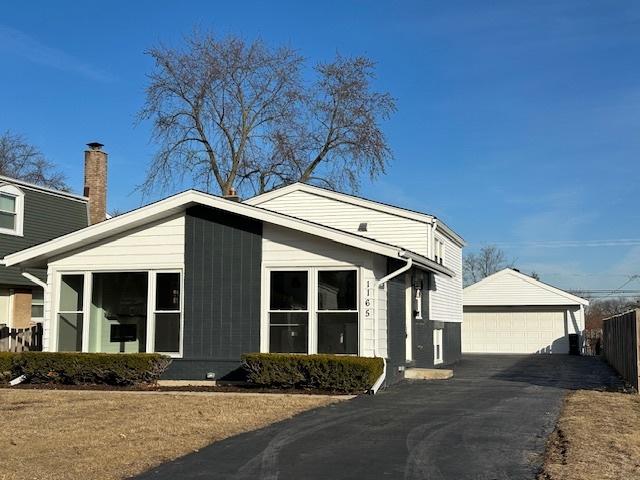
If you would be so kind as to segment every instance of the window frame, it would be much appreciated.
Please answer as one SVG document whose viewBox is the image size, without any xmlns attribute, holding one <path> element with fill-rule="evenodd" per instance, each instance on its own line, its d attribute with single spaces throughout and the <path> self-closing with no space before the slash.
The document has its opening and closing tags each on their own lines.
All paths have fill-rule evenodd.
<svg viewBox="0 0 640 480">
<path fill-rule="evenodd" d="M 443 334 L 443 328 L 434 328 L 432 333 L 433 337 L 433 349 L 434 357 L 433 361 L 434 365 L 439 365 L 443 363 L 444 358 L 444 354 L 443 349 L 444 349 Z"/>
<path fill-rule="evenodd" d="M 319 337 L 319 313 L 357 313 L 357 329 L 358 335 L 357 342 L 356 353 L 333 353 L 330 355 L 359 356 L 360 352 L 360 332 L 361 324 L 360 309 L 361 311 L 360 302 L 361 297 L 360 290 L 360 284 L 361 280 L 360 269 L 354 266 L 348 267 L 331 266 L 329 267 L 316 267 L 314 275 L 315 279 L 314 285 L 315 287 L 315 309 L 314 313 L 315 321 L 314 321 L 315 348 L 314 353 L 317 353 Z M 356 310 L 320 310 L 318 304 L 318 297 L 319 273 L 323 271 L 356 271 L 356 284 L 355 286 L 356 296 L 355 302 Z"/>
<path fill-rule="evenodd" d="M 43 293 L 42 299 L 38 299 L 38 301 L 34 303 L 33 290 L 32 291 L 31 303 L 32 311 L 31 321 L 35 323 L 43 323 L 44 319 L 45 299 L 45 294 L 44 289 L 42 289 Z M 38 306 L 42 306 L 43 311 L 43 315 L 38 317 L 34 317 L 33 314 L 33 307 L 34 305 Z"/>
<path fill-rule="evenodd" d="M 3 234 L 17 236 L 23 236 L 24 210 L 24 192 L 13 184 L 5 184 L 0 186 L 0 194 L 12 197 L 15 199 L 15 211 L 13 212 L 2 210 L 0 212 L 13 214 L 15 218 L 14 228 L 0 227 L 0 234 Z"/>
<path fill-rule="evenodd" d="M 292 312 L 308 312 L 307 341 L 307 352 L 302 354 L 312 355 L 318 353 L 318 313 L 357 313 L 357 352 L 348 354 L 336 354 L 334 355 L 359 356 L 362 350 L 361 340 L 362 318 L 361 312 L 363 308 L 361 304 L 362 294 L 360 290 L 362 279 L 362 272 L 360 267 L 352 264 L 345 264 L 341 265 L 297 266 L 264 265 L 262 270 L 263 286 L 261 345 L 261 351 L 270 353 L 270 339 L 271 333 L 270 312 L 290 312 L 282 310 L 271 310 L 270 306 L 271 302 L 271 271 L 306 271 L 308 276 L 307 310 L 296 310 Z M 347 271 L 345 270 L 356 271 L 356 310 L 318 310 L 318 272 L 323 271 Z"/>
<path fill-rule="evenodd" d="M 182 268 L 160 268 L 156 269 L 134 268 L 111 268 L 107 269 L 81 270 L 55 270 L 56 287 L 51 296 L 51 314 L 50 318 L 52 323 L 50 343 L 55 351 L 59 351 L 59 313 L 81 313 L 83 317 L 83 335 L 81 352 L 89 352 L 90 336 L 90 311 L 93 292 L 93 275 L 103 273 L 147 273 L 147 308 L 146 312 L 147 318 L 147 335 L 145 348 L 147 353 L 159 353 L 175 358 L 183 358 L 184 330 L 184 272 Z M 157 273 L 178 273 L 180 277 L 180 329 L 179 352 L 155 352 L 155 313 L 176 313 L 176 311 L 156 311 L 156 277 Z M 84 276 L 83 287 L 83 310 L 75 312 L 60 311 L 61 282 L 64 275 L 80 275 Z"/>
<path fill-rule="evenodd" d="M 270 352 L 271 328 L 271 313 L 307 313 L 307 352 L 302 352 L 302 354 L 311 354 L 312 336 L 311 332 L 312 302 L 313 281 L 311 273 L 308 268 L 302 267 L 272 267 L 266 269 L 266 273 L 265 277 L 266 281 L 266 330 L 267 334 L 266 339 L 266 344 L 267 352 Z M 280 271 L 286 272 L 293 271 L 303 271 L 307 273 L 307 310 L 278 310 L 271 309 L 271 272 Z"/>
</svg>

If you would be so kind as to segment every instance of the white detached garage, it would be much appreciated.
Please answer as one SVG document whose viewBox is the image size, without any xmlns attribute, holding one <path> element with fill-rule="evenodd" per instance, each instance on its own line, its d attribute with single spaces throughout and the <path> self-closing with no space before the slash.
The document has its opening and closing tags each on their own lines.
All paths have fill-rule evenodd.
<svg viewBox="0 0 640 480">
<path fill-rule="evenodd" d="M 584 330 L 584 307 L 590 302 L 581 298 L 536 280 L 515 270 L 506 268 L 464 289 L 463 294 L 464 318 L 462 326 L 462 353 L 554 353 L 569 354 L 569 334 L 581 335 Z"/>
</svg>

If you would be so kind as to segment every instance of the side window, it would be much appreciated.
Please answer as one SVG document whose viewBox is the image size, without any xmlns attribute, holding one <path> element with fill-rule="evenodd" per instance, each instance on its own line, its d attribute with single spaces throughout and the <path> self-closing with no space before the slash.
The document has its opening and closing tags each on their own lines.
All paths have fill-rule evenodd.
<svg viewBox="0 0 640 480">
<path fill-rule="evenodd" d="M 59 299 L 58 320 L 58 351 L 82 351 L 82 343 L 84 323 L 83 299 L 84 299 L 84 274 L 66 274 L 61 276 Z"/>
<path fill-rule="evenodd" d="M 23 226 L 24 194 L 20 189 L 12 185 L 6 184 L 0 186 L 0 233 L 21 236 L 23 231 L 22 224 Z"/>
<path fill-rule="evenodd" d="M 166 353 L 178 353 L 180 350 L 181 328 L 180 273 L 176 272 L 158 272 L 156 275 L 156 290 L 154 311 L 155 323 L 154 351 Z"/>
</svg>

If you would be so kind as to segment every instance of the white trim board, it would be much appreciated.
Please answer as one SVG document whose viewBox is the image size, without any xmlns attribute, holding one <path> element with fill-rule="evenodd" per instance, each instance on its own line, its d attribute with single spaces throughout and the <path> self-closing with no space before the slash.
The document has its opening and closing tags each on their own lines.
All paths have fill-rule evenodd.
<svg viewBox="0 0 640 480">
<path fill-rule="evenodd" d="M 189 190 L 102 222 L 68 234 L 36 246 L 5 256 L 4 261 L 6 266 L 19 265 L 23 268 L 33 266 L 43 267 L 48 259 L 94 243 L 182 211 L 191 206 L 202 205 L 210 207 L 325 238 L 332 241 L 393 258 L 403 257 L 412 258 L 417 265 L 433 272 L 453 277 L 455 273 L 430 259 L 405 249 L 365 237 L 293 217 L 266 209 L 233 201 L 195 190 Z"/>
</svg>

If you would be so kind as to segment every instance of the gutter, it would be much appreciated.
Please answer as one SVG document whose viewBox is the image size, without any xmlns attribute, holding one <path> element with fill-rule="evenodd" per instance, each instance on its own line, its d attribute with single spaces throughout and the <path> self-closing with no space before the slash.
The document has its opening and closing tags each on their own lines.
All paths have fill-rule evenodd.
<svg viewBox="0 0 640 480">
<path fill-rule="evenodd" d="M 406 264 L 397 270 L 385 276 L 376 282 L 374 286 L 374 357 L 378 357 L 378 336 L 379 338 L 378 321 L 379 317 L 378 312 L 379 307 L 378 300 L 378 292 L 380 288 L 390 280 L 411 269 L 413 265 L 413 257 L 407 256 L 406 251 L 402 250 L 398 252 L 398 256 L 402 259 L 406 261 Z M 384 382 L 386 375 L 386 369 L 387 365 L 386 358 L 382 356 L 383 364 L 383 372 L 371 388 L 370 393 L 375 395 Z"/>
</svg>

